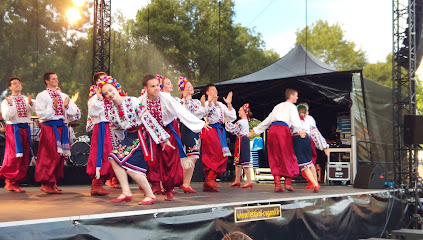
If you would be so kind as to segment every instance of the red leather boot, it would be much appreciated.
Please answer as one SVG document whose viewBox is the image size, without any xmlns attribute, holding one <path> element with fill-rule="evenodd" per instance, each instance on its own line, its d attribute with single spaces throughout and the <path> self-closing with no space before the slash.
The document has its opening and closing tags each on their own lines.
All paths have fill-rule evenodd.
<svg viewBox="0 0 423 240">
<path fill-rule="evenodd" d="M 274 191 L 277 192 L 283 192 L 283 190 L 281 186 L 281 182 L 280 178 L 282 177 L 278 176 L 274 176 L 274 181 L 275 187 Z"/>
<path fill-rule="evenodd" d="M 291 185 L 292 181 L 292 178 L 289 178 L 285 177 L 285 181 L 283 182 L 285 182 L 284 186 L 285 184 L 285 189 L 289 191 L 294 191 L 294 189 Z"/>
<path fill-rule="evenodd" d="M 103 184 L 106 178 L 105 176 L 101 176 L 100 179 L 95 179 L 95 177 L 92 181 L 91 192 L 91 196 L 96 196 L 94 195 L 102 196 L 107 195 L 109 194 L 108 190 L 103 187 Z"/>
<path fill-rule="evenodd" d="M 210 170 L 208 174 L 209 180 L 209 185 L 214 188 L 220 188 L 220 185 L 215 181 L 217 177 L 217 173 L 215 171 L 211 170 Z"/>
</svg>

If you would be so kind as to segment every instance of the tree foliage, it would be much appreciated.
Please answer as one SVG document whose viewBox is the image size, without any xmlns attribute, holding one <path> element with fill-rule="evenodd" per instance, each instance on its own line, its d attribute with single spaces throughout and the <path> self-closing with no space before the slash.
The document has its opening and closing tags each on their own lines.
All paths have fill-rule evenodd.
<svg viewBox="0 0 423 240">
<path fill-rule="evenodd" d="M 367 62 L 365 52 L 361 50 L 355 50 L 356 46 L 354 42 L 349 41 L 345 39 L 344 32 L 339 24 L 329 25 L 328 21 L 319 20 L 310 26 L 296 32 L 296 41 L 295 45 L 301 44 L 315 56 L 324 62 L 334 67 L 338 70 L 356 70 L 363 69 Z"/>
<path fill-rule="evenodd" d="M 368 64 L 364 67 L 363 72 L 363 76 L 366 78 L 370 79 L 388 87 L 392 87 L 392 54 L 389 54 L 386 58 L 386 62 L 378 62 L 374 64 Z"/>
<path fill-rule="evenodd" d="M 264 43 L 259 34 L 255 35 L 254 31 L 233 23 L 234 12 L 233 10 L 234 4 L 233 0 L 211 1 L 193 0 L 189 1 L 177 0 L 153 0 L 148 6 L 138 12 L 136 20 L 136 36 L 155 46 L 169 62 L 172 71 L 178 72 L 192 80 L 196 80 L 196 84 L 201 83 L 216 82 L 242 76 L 260 69 L 276 61 L 279 57 L 274 51 L 264 51 Z"/>
</svg>

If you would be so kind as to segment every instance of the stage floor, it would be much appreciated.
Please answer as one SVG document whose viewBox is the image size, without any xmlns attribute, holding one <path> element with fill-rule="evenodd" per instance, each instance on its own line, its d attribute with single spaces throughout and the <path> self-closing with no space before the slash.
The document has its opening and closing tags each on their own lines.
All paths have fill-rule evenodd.
<svg viewBox="0 0 423 240">
<path fill-rule="evenodd" d="M 120 189 L 112 189 L 105 187 L 112 193 L 108 196 L 98 196 L 94 197 L 90 196 L 90 186 L 59 186 L 63 190 L 63 194 L 46 194 L 40 191 L 40 187 L 29 187 L 21 186 L 27 193 L 15 193 L 0 189 L 0 197 L 1 201 L 0 208 L 0 227 L 53 221 L 64 220 L 74 220 L 83 217 L 88 218 L 122 216 L 134 211 L 136 212 L 129 215 L 176 210 L 181 210 L 192 209 L 215 205 L 217 206 L 260 203 L 267 203 L 275 201 L 285 201 L 329 197 L 335 197 L 375 193 L 383 192 L 388 190 L 362 189 L 357 189 L 350 186 L 322 186 L 320 193 L 314 193 L 310 190 L 305 189 L 306 184 L 294 184 L 295 192 L 287 192 L 277 193 L 273 191 L 274 185 L 270 183 L 258 183 L 251 189 L 232 188 L 228 186 L 228 182 L 219 183 L 222 187 L 218 193 L 202 192 L 202 183 L 193 183 L 192 187 L 199 192 L 192 194 L 184 193 L 180 188 L 176 189 L 179 193 L 174 194 L 176 200 L 172 201 L 164 201 L 164 195 L 158 195 L 158 200 L 155 204 L 146 206 L 140 206 L 136 204 L 143 199 L 143 192 L 138 190 L 137 185 L 131 185 L 131 189 L 133 193 L 133 198 L 132 202 L 117 204 L 110 201 L 120 194 Z"/>
</svg>

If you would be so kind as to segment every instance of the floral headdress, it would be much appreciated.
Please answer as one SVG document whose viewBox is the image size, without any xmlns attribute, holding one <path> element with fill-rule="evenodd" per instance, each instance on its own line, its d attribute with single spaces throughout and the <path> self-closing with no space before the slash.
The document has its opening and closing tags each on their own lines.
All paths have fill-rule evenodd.
<svg viewBox="0 0 423 240">
<path fill-rule="evenodd" d="M 96 92 L 98 88 L 97 85 L 93 85 L 90 87 L 89 98 L 90 98 L 96 95 Z"/>
<path fill-rule="evenodd" d="M 249 114 L 250 110 L 249 103 L 245 103 L 242 107 L 242 108 L 246 115 L 248 120 L 250 120 L 250 118 Z"/>
<path fill-rule="evenodd" d="M 185 77 L 180 77 L 178 83 L 178 88 L 179 92 L 183 93 L 182 92 L 184 91 L 186 83 L 190 81 Z"/>
<path fill-rule="evenodd" d="M 166 77 L 162 75 L 156 75 L 156 77 L 159 81 L 160 89 L 163 90 L 163 83 Z"/>
<path fill-rule="evenodd" d="M 145 89 L 143 88 L 141 91 L 141 96 L 142 96 L 147 93 Z"/>
<path fill-rule="evenodd" d="M 306 113 L 308 116 L 309 112 L 309 107 L 307 103 L 301 103 L 297 105 L 297 109 L 301 109 L 302 108 L 306 110 Z"/>
<path fill-rule="evenodd" d="M 109 84 L 113 85 L 117 90 L 119 93 L 120 94 L 122 93 L 122 89 L 120 83 L 118 83 L 116 79 L 115 79 L 110 76 L 106 76 L 101 78 L 100 77 L 100 81 L 97 85 L 99 89 L 100 93 L 101 91 L 101 89 L 104 85 Z"/>
</svg>

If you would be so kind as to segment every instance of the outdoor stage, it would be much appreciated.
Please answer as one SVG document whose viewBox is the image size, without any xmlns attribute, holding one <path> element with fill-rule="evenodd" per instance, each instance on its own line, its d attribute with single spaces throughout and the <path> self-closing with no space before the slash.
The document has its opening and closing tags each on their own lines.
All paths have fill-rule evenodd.
<svg viewBox="0 0 423 240">
<path fill-rule="evenodd" d="M 281 235 L 286 239 L 353 239 L 379 236 L 385 230 L 399 229 L 398 221 L 402 214 L 401 202 L 395 197 L 396 190 L 384 190 L 358 189 L 349 186 L 323 186 L 318 194 L 305 189 L 305 184 L 293 184 L 296 191 L 279 193 L 273 192 L 274 185 L 269 183 L 255 184 L 253 189 L 230 188 L 227 183 L 223 181 L 220 193 L 202 193 L 202 183 L 194 183 L 193 188 L 197 190 L 197 194 L 184 194 L 179 188 L 174 201 L 164 201 L 163 195 L 158 196 L 158 202 L 148 206 L 138 206 L 138 202 L 143 199 L 143 192 L 139 191 L 136 185 L 132 185 L 133 202 L 116 204 L 109 201 L 121 194 L 119 189 L 110 189 L 111 195 L 103 197 L 90 197 L 90 186 L 60 186 L 64 194 L 49 195 L 40 191 L 39 187 L 21 187 L 28 192 L 21 194 L 8 192 L 4 189 L 0 189 L 0 239 L 162 239 L 221 239 L 227 232 L 242 231 L 254 239 L 281 239 Z M 234 207 L 265 206 L 270 204 L 280 204 L 282 217 L 271 219 L 234 223 Z"/>
</svg>

